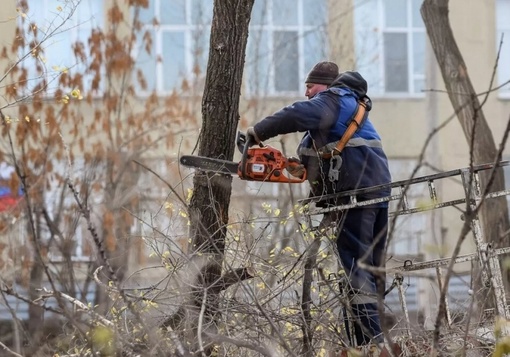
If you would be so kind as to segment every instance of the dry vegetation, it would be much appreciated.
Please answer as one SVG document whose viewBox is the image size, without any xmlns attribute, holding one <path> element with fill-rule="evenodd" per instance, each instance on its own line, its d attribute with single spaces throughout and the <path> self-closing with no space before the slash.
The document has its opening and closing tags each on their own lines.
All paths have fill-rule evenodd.
<svg viewBox="0 0 510 357">
<path fill-rule="evenodd" d="M 107 28 L 93 28 L 87 41 L 72 44 L 77 66 L 57 68 L 44 60 L 55 35 L 71 29 L 69 22 L 79 2 L 67 1 L 52 20 L 44 24 L 32 23 L 26 1 L 19 1 L 16 33 L 11 45 L 0 49 L 4 72 L 0 80 L 5 99 L 0 102 L 1 125 L 0 160 L 14 170 L 1 183 L 13 192 L 20 192 L 17 203 L 0 214 L 0 301 L 11 313 L 0 325 L 0 348 L 6 356 L 199 356 L 207 349 L 220 356 L 301 356 L 304 349 L 311 356 L 343 355 L 337 348 L 348 344 L 341 322 L 341 307 L 346 304 L 336 281 L 318 286 L 338 269 L 331 239 L 299 223 L 303 221 L 303 206 L 293 206 L 292 194 L 281 198 L 279 207 L 253 201 L 254 210 L 225 227 L 223 273 L 211 287 L 199 285 L 210 257 L 199 249 L 188 252 L 187 247 L 191 239 L 188 232 L 191 177 L 176 164 L 175 147 L 193 150 L 191 143 L 180 139 L 199 128 L 195 89 L 188 81 L 183 82 L 181 92 L 162 97 L 152 93 L 142 99 L 136 94 L 148 86 L 132 55 L 136 50 L 152 53 L 152 39 L 137 18 L 136 7 L 147 6 L 147 0 L 130 0 L 132 19 L 115 1 L 107 13 Z M 420 328 L 402 329 L 400 316 L 388 320 L 386 328 L 404 356 L 488 356 L 495 350 L 494 343 L 466 330 L 462 320 L 449 329 L 441 329 L 438 350 L 433 349 L 430 333 Z M 218 306 L 213 320 L 205 317 L 205 306 Z M 28 306 L 22 317 L 20 306 Z"/>
</svg>

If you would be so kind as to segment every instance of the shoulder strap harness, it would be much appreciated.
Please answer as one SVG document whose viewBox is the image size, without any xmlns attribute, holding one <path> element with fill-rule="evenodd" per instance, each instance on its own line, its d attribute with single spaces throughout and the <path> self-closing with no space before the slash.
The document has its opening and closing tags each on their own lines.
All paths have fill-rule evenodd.
<svg viewBox="0 0 510 357">
<path fill-rule="evenodd" d="M 329 159 L 333 156 L 340 155 L 347 143 L 351 138 L 355 132 L 359 130 L 367 118 L 368 116 L 367 105 L 365 100 L 359 100 L 356 110 L 350 120 L 346 130 L 340 139 L 335 147 L 329 152 L 321 153 L 321 157 L 325 159 Z"/>
<path fill-rule="evenodd" d="M 329 152 L 321 153 L 322 159 L 330 159 L 330 167 L 328 177 L 331 182 L 337 181 L 339 176 L 339 171 L 342 164 L 342 159 L 340 155 L 347 143 L 358 129 L 359 130 L 367 118 L 368 116 L 367 106 L 366 102 L 367 98 L 363 98 L 363 100 L 358 100 L 358 104 L 355 112 L 350 120 L 346 130 L 335 147 Z"/>
</svg>

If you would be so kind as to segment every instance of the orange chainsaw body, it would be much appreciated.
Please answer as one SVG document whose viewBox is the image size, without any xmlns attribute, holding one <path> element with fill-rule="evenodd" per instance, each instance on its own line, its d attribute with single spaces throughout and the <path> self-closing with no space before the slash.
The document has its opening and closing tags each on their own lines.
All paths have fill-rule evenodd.
<svg viewBox="0 0 510 357">
<path fill-rule="evenodd" d="M 246 180 L 287 183 L 300 183 L 306 181 L 306 170 L 302 178 L 291 176 L 286 169 L 290 166 L 297 164 L 288 160 L 280 151 L 273 147 L 267 145 L 263 147 L 256 147 L 248 148 L 243 156 L 243 160 L 239 163 L 238 174 L 241 179 Z"/>
</svg>

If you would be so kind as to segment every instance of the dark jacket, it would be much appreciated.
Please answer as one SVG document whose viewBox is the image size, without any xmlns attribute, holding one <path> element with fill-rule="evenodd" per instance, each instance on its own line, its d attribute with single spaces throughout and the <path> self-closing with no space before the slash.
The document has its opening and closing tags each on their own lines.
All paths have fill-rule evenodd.
<svg viewBox="0 0 510 357">
<path fill-rule="evenodd" d="M 366 95 L 367 89 L 366 81 L 356 72 L 344 72 L 335 81 L 328 90 L 319 93 L 310 100 L 299 101 L 292 104 L 267 117 L 255 125 L 254 129 L 259 139 L 263 141 L 278 135 L 295 132 L 306 132 L 298 148 L 298 154 L 306 168 L 313 195 L 318 196 L 330 193 L 385 184 L 391 182 L 387 158 L 382 148 L 381 140 L 372 123 L 368 118 L 360 129 L 355 133 L 347 144 L 342 153 L 343 162 L 338 181 L 332 184 L 328 179 L 328 175 L 330 160 L 322 159 L 317 153 L 317 149 L 332 148 L 342 136 L 357 107 L 357 100 L 366 97 L 371 110 L 371 102 Z M 386 189 L 364 195 L 360 198 L 365 199 L 388 196 L 392 190 Z"/>
</svg>

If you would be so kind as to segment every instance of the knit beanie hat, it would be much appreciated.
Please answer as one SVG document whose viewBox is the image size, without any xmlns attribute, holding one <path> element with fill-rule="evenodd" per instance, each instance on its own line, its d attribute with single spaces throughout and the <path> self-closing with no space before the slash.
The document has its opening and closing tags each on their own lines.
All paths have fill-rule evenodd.
<svg viewBox="0 0 510 357">
<path fill-rule="evenodd" d="M 309 73 L 304 83 L 310 83 L 330 85 L 337 77 L 339 74 L 339 68 L 335 63 L 327 61 L 323 61 L 316 64 Z"/>
</svg>

